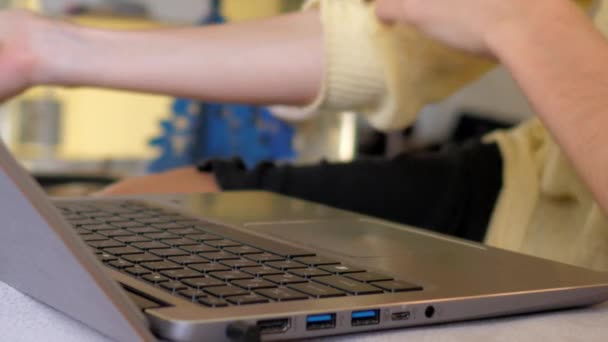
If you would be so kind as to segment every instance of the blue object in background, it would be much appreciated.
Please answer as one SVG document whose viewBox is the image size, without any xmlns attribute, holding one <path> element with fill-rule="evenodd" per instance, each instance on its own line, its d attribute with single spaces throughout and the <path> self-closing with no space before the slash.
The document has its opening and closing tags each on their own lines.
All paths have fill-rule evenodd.
<svg viewBox="0 0 608 342">
<path fill-rule="evenodd" d="M 151 162 L 148 168 L 149 172 L 160 172 L 179 167 L 189 166 L 206 159 L 219 158 L 241 158 L 245 163 L 250 168 L 263 161 L 289 160 L 296 156 L 293 147 L 294 129 L 284 122 L 272 116 L 271 112 L 265 107 L 241 105 L 201 103 L 185 99 L 177 99 L 174 103 L 172 108 L 173 114 L 171 118 L 161 122 L 162 134 L 150 142 L 152 146 L 158 147 L 161 153 L 159 158 Z M 221 5 L 220 0 L 214 0 L 212 13 L 205 19 L 204 24 L 217 24 L 225 21 L 220 11 Z"/>
<path fill-rule="evenodd" d="M 151 140 L 150 145 L 160 148 L 160 156 L 149 164 L 148 171 L 153 173 L 165 171 L 173 168 L 191 165 L 196 162 L 194 155 L 194 149 L 196 137 L 195 129 L 199 120 L 199 107 L 194 101 L 186 100 L 176 100 L 173 105 L 173 114 L 171 119 L 161 121 L 160 125 L 162 130 L 161 136 Z"/>
<path fill-rule="evenodd" d="M 274 117 L 268 108 L 243 105 L 209 104 L 202 104 L 188 100 L 176 100 L 173 106 L 174 113 L 172 118 L 161 122 L 163 135 L 152 140 L 151 145 L 161 148 L 161 156 L 149 165 L 149 172 L 162 172 L 173 168 L 186 166 L 195 164 L 200 161 L 213 158 L 241 158 L 250 169 L 262 161 L 290 160 L 296 156 L 293 147 L 294 129 L 286 123 Z"/>
<path fill-rule="evenodd" d="M 294 129 L 284 122 L 272 116 L 271 112 L 266 107 L 260 107 L 241 105 L 230 105 L 202 104 L 201 124 L 198 130 L 198 135 L 206 139 L 198 139 L 199 145 L 194 146 L 195 155 L 201 158 L 213 158 L 240 157 L 249 168 L 263 161 L 293 159 L 295 155 L 292 145 L 294 134 Z"/>
</svg>

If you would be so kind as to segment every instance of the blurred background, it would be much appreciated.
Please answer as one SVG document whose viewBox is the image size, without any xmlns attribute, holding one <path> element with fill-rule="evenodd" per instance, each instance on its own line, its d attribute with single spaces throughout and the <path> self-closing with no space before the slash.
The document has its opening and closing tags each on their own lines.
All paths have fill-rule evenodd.
<svg viewBox="0 0 608 342">
<path fill-rule="evenodd" d="M 0 134 L 9 147 L 45 187 L 54 195 L 79 195 L 88 193 L 116 179 L 193 164 L 204 159 L 218 157 L 241 157 L 250 168 L 263 160 L 310 164 L 321 160 L 348 161 L 358 158 L 385 157 L 404 151 L 457 141 L 482 134 L 497 127 L 508 127 L 533 114 L 517 86 L 504 70 L 500 68 L 445 101 L 425 108 L 417 123 L 407 131 L 384 134 L 374 131 L 354 113 L 321 114 L 314 119 L 299 123 L 281 121 L 272 116 L 272 109 L 259 107 L 201 103 L 189 100 L 124 92 L 82 88 L 66 89 L 47 87 L 33 89 L 17 99 L 0 106 Z M 0 0 L 0 8 L 16 7 L 25 8 L 91 26 L 121 29 L 134 29 L 203 24 L 259 18 L 298 9 L 303 2 L 298 0 L 173 0 Z"/>
</svg>

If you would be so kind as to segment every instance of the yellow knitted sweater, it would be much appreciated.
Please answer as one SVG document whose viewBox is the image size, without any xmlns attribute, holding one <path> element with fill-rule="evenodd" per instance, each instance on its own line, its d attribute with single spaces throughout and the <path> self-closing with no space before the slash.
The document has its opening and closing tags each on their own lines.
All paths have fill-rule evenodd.
<svg viewBox="0 0 608 342">
<path fill-rule="evenodd" d="M 325 35 L 326 57 L 325 79 L 321 93 L 309 109 L 344 110 L 356 110 L 366 115 L 375 127 L 383 130 L 400 129 L 412 123 L 423 105 L 441 100 L 492 68 L 492 64 L 482 59 L 453 50 L 425 37 L 411 28 L 383 26 L 376 20 L 370 0 L 312 0 L 306 6 L 320 6 Z M 503 187 L 497 202 L 486 238 L 486 243 L 494 246 L 608 272 L 608 222 L 589 192 L 581 182 L 548 133 L 537 119 L 533 119 L 512 130 L 497 132 L 486 139 L 498 143 L 504 160 Z M 578 0 L 588 6 L 591 0 Z"/>
</svg>

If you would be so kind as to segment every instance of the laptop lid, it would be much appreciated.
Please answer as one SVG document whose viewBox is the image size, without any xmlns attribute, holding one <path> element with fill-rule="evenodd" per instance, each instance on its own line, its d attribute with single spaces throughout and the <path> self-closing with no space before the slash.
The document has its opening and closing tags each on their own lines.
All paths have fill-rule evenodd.
<svg viewBox="0 0 608 342">
<path fill-rule="evenodd" d="M 145 317 L 126 296 L 114 281 L 105 272 L 94 256 L 61 216 L 38 185 L 10 154 L 4 144 L 0 141 L 0 246 L 0 280 L 20 291 L 56 309 L 118 341 L 154 341 L 155 339 L 149 331 Z"/>
</svg>

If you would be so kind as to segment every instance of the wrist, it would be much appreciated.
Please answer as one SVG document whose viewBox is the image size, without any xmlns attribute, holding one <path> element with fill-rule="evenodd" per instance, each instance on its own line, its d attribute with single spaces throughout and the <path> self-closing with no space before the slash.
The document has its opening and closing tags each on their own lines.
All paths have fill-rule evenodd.
<svg viewBox="0 0 608 342">
<path fill-rule="evenodd" d="M 493 55 L 502 63 L 507 65 L 523 51 L 520 50 L 529 47 L 537 47 L 553 41 L 559 41 L 561 45 L 568 40 L 564 34 L 570 35 L 579 30 L 591 26 L 583 11 L 570 1 L 552 1 L 546 0 L 544 5 L 541 0 L 537 0 L 540 4 L 527 13 L 517 15 L 496 24 L 486 31 L 484 36 L 485 44 Z"/>
<path fill-rule="evenodd" d="M 30 33 L 29 38 L 30 53 L 33 55 L 30 76 L 31 85 L 77 85 L 77 74 L 78 68 L 90 62 L 90 55 L 85 47 L 86 39 L 84 32 L 84 28 L 64 22 L 46 20 L 34 24 Z"/>
</svg>

